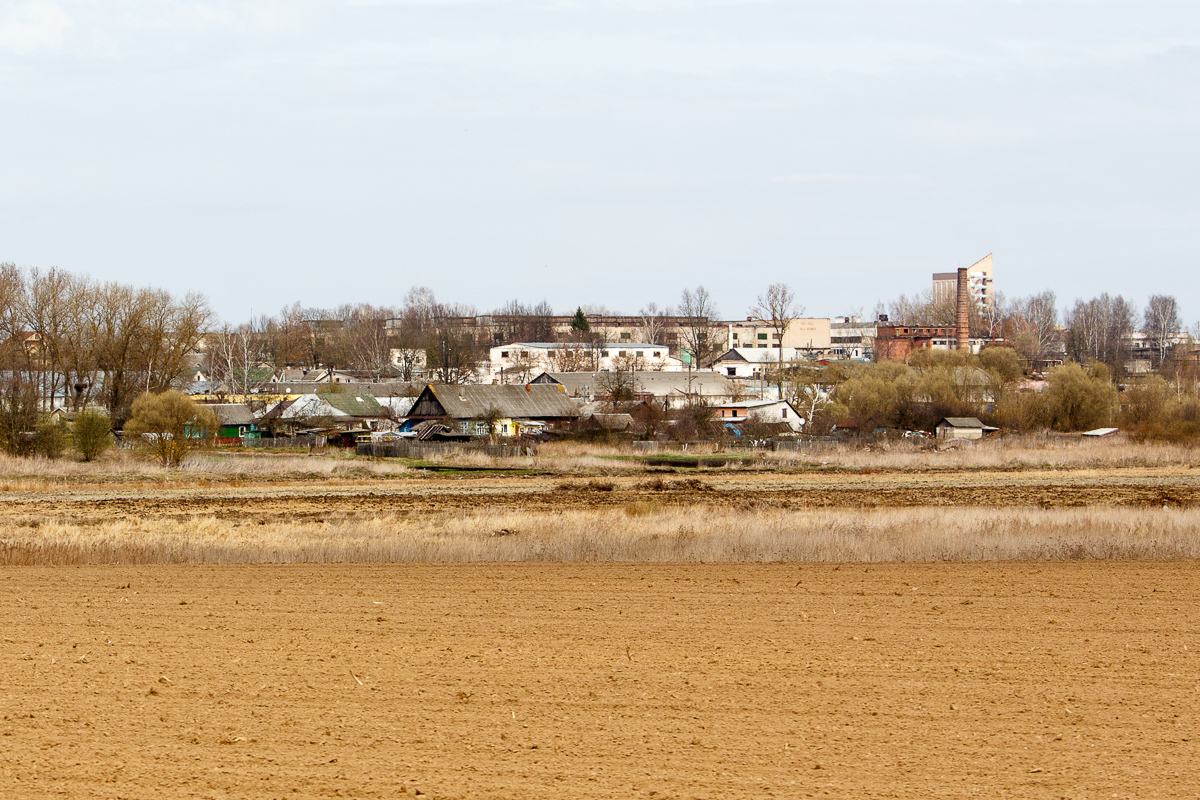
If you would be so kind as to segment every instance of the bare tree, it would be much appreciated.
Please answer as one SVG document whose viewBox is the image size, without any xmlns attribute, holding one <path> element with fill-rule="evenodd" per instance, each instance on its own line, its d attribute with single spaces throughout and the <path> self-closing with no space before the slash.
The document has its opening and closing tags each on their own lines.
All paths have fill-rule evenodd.
<svg viewBox="0 0 1200 800">
<path fill-rule="evenodd" d="M 786 283 L 776 283 L 769 286 L 766 293 L 758 296 L 756 305 L 750 309 L 750 314 L 761 321 L 773 330 L 779 351 L 777 384 L 781 394 L 783 386 L 783 344 L 786 333 L 793 319 L 803 313 L 803 307 L 795 305 L 795 294 Z"/>
<path fill-rule="evenodd" d="M 1175 297 L 1166 295 L 1152 295 L 1144 313 L 1143 332 L 1156 353 L 1155 369 L 1164 363 L 1171 348 L 1174 337 L 1178 335 L 1183 325 L 1178 312 L 1178 305 Z"/>
<path fill-rule="evenodd" d="M 474 310 L 464 306 L 435 304 L 432 309 L 431 326 L 426 354 L 428 368 L 437 380 L 449 384 L 469 383 L 475 378 L 481 358 L 478 345 L 469 333 L 456 323 L 457 319 L 474 315 Z"/>
<path fill-rule="evenodd" d="M 1089 301 L 1078 300 L 1068 316 L 1067 325 L 1070 330 L 1067 343 L 1069 356 L 1081 363 L 1093 360 L 1104 363 L 1115 373 L 1119 372 L 1127 355 L 1135 318 L 1133 306 L 1121 296 L 1112 297 L 1105 293 Z"/>
<path fill-rule="evenodd" d="M 659 309 L 655 303 L 649 303 L 638 312 L 641 319 L 643 334 L 643 341 L 648 344 L 662 344 L 666 327 L 670 324 L 670 317 L 672 313 L 670 308 Z"/>
<path fill-rule="evenodd" d="M 496 344 L 502 344 L 520 342 L 549 342 L 554 340 L 553 321 L 553 309 L 545 299 L 533 307 L 523 305 L 519 300 L 513 299 L 493 313 L 496 328 L 495 332 Z"/>
<path fill-rule="evenodd" d="M 1032 368 L 1036 363 L 1048 359 L 1054 352 L 1059 338 L 1058 313 L 1055 294 L 1050 290 L 1016 300 L 1011 305 L 1006 321 L 1006 336 L 1015 350 L 1023 356 Z"/>
<path fill-rule="evenodd" d="M 688 351 L 692 363 L 698 364 L 708 360 L 716 351 L 719 340 L 714 326 L 719 312 L 707 289 L 702 285 L 693 290 L 686 288 L 682 292 L 679 310 L 683 325 L 682 336 L 684 348 Z"/>
</svg>

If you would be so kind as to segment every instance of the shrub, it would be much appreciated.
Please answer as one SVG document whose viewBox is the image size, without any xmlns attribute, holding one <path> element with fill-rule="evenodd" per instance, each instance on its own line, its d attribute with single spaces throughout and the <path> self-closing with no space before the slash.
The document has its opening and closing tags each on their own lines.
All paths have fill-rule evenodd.
<svg viewBox="0 0 1200 800">
<path fill-rule="evenodd" d="M 1102 364 L 1091 364 L 1088 369 L 1074 363 L 1068 363 L 1054 369 L 1047 375 L 1049 386 L 1045 393 L 1049 418 L 1054 429 L 1061 431 L 1080 431 L 1105 426 L 1111 423 L 1114 413 L 1118 406 L 1116 389 L 1109 380 L 1107 368 Z"/>
<path fill-rule="evenodd" d="M 196 404 L 189 398 L 178 391 L 172 390 L 157 394 L 142 394 L 132 405 L 131 416 L 123 429 L 128 433 L 142 438 L 144 446 L 158 458 L 164 466 L 178 466 L 190 450 L 203 445 L 213 436 L 218 428 L 218 421 L 213 411 Z"/>
<path fill-rule="evenodd" d="M 45 416 L 38 421 L 33 439 L 33 451 L 46 458 L 55 459 L 60 457 L 67 447 L 69 442 L 69 432 L 65 424 L 58 419 L 49 416 Z"/>
<path fill-rule="evenodd" d="M 72 432 L 72 444 L 84 462 L 93 461 L 100 457 L 112 444 L 111 424 L 109 417 L 101 411 L 93 409 L 86 409 L 76 416 Z"/>
</svg>

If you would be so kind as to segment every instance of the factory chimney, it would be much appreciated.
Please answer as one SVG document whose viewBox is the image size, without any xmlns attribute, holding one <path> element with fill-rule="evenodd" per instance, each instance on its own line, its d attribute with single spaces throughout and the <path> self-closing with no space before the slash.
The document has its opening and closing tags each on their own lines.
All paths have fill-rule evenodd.
<svg viewBox="0 0 1200 800">
<path fill-rule="evenodd" d="M 970 298 L 968 268 L 958 268 L 957 273 L 956 326 L 956 344 L 959 351 L 970 351 L 969 330 L 969 308 Z"/>
</svg>

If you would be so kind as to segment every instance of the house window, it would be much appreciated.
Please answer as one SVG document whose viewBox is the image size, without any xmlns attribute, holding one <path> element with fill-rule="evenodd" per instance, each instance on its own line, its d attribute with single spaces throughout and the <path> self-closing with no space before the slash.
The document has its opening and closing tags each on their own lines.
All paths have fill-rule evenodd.
<svg viewBox="0 0 1200 800">
<path fill-rule="evenodd" d="M 623 350 L 617 352 L 620 357 L 624 357 L 627 355 L 627 351 Z"/>
<path fill-rule="evenodd" d="M 782 336 L 778 333 L 773 333 L 771 337 L 775 340 L 780 340 Z"/>
<path fill-rule="evenodd" d="M 610 355 L 610 351 L 606 350 L 603 351 L 603 356 L 605 357 L 609 357 Z"/>
<path fill-rule="evenodd" d="M 786 419 L 788 415 L 788 411 L 786 407 L 782 409 L 782 417 Z"/>
<path fill-rule="evenodd" d="M 505 359 L 509 358 L 509 351 L 501 351 L 501 358 L 505 358 Z"/>
<path fill-rule="evenodd" d="M 727 375 L 732 376 L 736 376 L 736 368 L 734 367 L 727 367 Z"/>
<path fill-rule="evenodd" d="M 736 332 L 732 334 L 732 339 L 734 340 L 738 340 L 739 336 Z"/>
<path fill-rule="evenodd" d="M 769 339 L 766 333 L 759 333 L 761 334 L 757 334 L 757 339 L 760 340 L 765 340 Z"/>
<path fill-rule="evenodd" d="M 460 429 L 460 433 L 465 434 L 469 434 L 469 428 L 470 422 L 467 420 L 461 420 L 459 425 Z"/>
<path fill-rule="evenodd" d="M 477 421 L 475 427 L 475 434 L 478 436 L 487 435 L 487 423 L 483 421 Z"/>
<path fill-rule="evenodd" d="M 643 357 L 644 353 L 644 351 L 636 351 L 636 356 L 639 357 Z"/>
<path fill-rule="evenodd" d="M 620 335 L 620 339 L 625 340 L 629 340 L 633 337 L 631 337 L 631 333 L 627 332 L 622 332 Z"/>
</svg>

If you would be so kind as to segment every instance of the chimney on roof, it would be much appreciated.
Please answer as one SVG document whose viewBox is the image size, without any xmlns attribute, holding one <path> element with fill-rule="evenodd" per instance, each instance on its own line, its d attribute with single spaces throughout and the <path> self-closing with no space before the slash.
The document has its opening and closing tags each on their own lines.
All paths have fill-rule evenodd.
<svg viewBox="0 0 1200 800">
<path fill-rule="evenodd" d="M 968 268 L 958 268 L 957 273 L 956 326 L 956 342 L 958 351 L 970 351 L 969 332 L 969 306 L 970 298 Z"/>
</svg>

